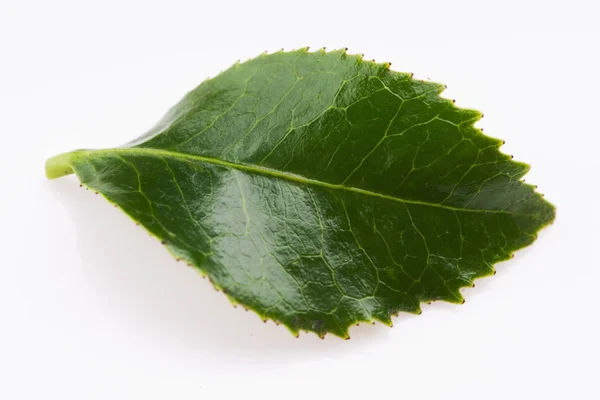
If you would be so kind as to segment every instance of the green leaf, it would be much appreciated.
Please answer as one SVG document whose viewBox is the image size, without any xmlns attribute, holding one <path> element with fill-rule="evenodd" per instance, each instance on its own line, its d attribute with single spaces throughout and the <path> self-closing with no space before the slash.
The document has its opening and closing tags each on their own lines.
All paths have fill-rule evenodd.
<svg viewBox="0 0 600 400">
<path fill-rule="evenodd" d="M 113 149 L 75 151 L 48 159 L 46 168 L 49 179 L 75 172 L 83 184 L 105 196 L 164 243 L 174 256 L 196 267 L 233 301 L 287 326 L 295 334 L 302 330 L 348 338 L 348 327 L 360 321 L 379 321 L 391 325 L 391 316 L 401 312 L 420 313 L 420 303 L 436 300 L 463 303 L 460 287 L 472 286 L 474 278 L 494 274 L 494 263 L 510 258 L 515 250 L 533 243 L 539 230 L 554 220 L 555 208 L 521 180 L 529 167 L 498 151 L 503 141 L 486 136 L 472 125 L 482 117 L 477 111 L 456 108 L 452 101 L 439 97 L 445 86 L 413 79 L 411 74 L 389 71 L 389 64 L 375 64 L 342 50 L 329 52 L 301 50 L 261 56 L 234 66 L 188 93 L 153 129 L 129 144 Z"/>
</svg>

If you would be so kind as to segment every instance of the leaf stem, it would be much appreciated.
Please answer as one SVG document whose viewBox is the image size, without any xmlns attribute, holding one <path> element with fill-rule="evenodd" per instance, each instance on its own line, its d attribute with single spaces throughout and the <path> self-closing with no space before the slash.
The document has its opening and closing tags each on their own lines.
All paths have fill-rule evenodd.
<svg viewBox="0 0 600 400">
<path fill-rule="evenodd" d="M 56 179 L 73 173 L 72 162 L 73 157 L 79 152 L 74 151 L 73 152 L 63 153 L 52 157 L 47 160 L 45 166 L 46 175 L 48 179 Z"/>
</svg>

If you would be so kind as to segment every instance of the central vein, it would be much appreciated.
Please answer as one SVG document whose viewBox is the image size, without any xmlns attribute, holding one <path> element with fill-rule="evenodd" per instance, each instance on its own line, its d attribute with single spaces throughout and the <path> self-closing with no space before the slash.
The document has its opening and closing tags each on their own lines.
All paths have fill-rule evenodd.
<svg viewBox="0 0 600 400">
<path fill-rule="evenodd" d="M 432 203 L 415 200 L 405 199 L 363 189 L 339 184 L 334 184 L 312 179 L 285 171 L 281 171 L 261 166 L 249 164 L 236 163 L 211 157 L 202 156 L 168 150 L 148 148 L 111 148 L 113 149 L 93 150 L 82 150 L 71 153 L 73 160 L 89 158 L 87 157 L 100 158 L 105 157 L 115 154 L 131 156 L 151 156 L 164 157 L 191 162 L 198 162 L 218 165 L 237 170 L 276 178 L 308 185 L 323 187 L 335 190 L 346 191 L 368 196 L 380 198 L 401 203 L 422 205 L 456 211 L 467 212 L 476 212 L 531 216 L 530 214 L 518 213 L 502 210 L 490 210 L 463 208 L 450 206 L 436 203 Z"/>
</svg>

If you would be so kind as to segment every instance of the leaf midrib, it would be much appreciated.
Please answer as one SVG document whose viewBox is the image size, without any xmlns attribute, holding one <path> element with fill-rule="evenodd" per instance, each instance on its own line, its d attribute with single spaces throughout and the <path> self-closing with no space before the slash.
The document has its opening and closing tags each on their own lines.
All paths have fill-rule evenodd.
<svg viewBox="0 0 600 400">
<path fill-rule="evenodd" d="M 341 190 L 384 199 L 405 204 L 413 204 L 439 208 L 455 211 L 503 214 L 532 217 L 535 215 L 524 213 L 519 213 L 503 210 L 495 210 L 475 209 L 455 207 L 441 204 L 401 198 L 359 188 L 337 184 L 333 184 L 304 177 L 304 176 L 255 165 L 236 163 L 215 158 L 154 148 L 109 148 L 111 149 L 91 150 L 81 150 L 71 153 L 74 160 L 82 157 L 99 156 L 117 154 L 164 157 L 186 161 L 204 162 L 209 164 L 218 165 L 238 170 L 277 178 L 294 182 L 328 188 L 334 190 Z"/>
</svg>

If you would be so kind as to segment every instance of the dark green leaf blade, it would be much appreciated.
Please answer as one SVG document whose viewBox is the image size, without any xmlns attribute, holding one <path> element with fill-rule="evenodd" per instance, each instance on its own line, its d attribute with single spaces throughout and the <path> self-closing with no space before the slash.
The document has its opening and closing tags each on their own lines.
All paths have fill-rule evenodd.
<svg viewBox="0 0 600 400">
<path fill-rule="evenodd" d="M 399 312 L 420 313 L 420 302 L 436 300 L 463 302 L 459 288 L 472 285 L 473 279 L 493 273 L 493 264 L 511 257 L 512 252 L 533 242 L 538 231 L 554 219 L 554 207 L 520 179 L 529 169 L 498 150 L 503 142 L 483 135 L 473 124 L 482 117 L 479 112 L 456 108 L 451 101 L 439 96 L 445 86 L 412 79 L 411 75 L 389 71 L 387 64 L 374 64 L 344 51 L 311 53 L 303 49 L 261 56 L 233 67 L 188 93 L 151 131 L 125 146 L 116 149 L 75 151 L 48 160 L 48 177 L 58 177 L 74 171 L 85 185 L 101 193 L 164 242 L 175 256 L 195 265 L 234 301 L 252 309 L 264 317 L 284 323 L 294 334 L 305 328 L 322 336 L 328 332 L 347 338 L 349 326 L 357 322 L 378 320 L 391 325 L 390 316 Z"/>
</svg>

